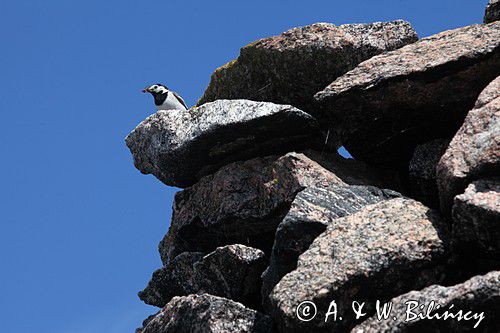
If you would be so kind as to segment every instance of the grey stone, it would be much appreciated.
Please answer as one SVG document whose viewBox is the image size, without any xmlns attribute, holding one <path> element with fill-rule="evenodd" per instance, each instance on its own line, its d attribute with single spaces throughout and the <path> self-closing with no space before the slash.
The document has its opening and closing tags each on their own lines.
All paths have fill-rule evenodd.
<svg viewBox="0 0 500 333">
<path fill-rule="evenodd" d="M 172 220 L 169 231 L 160 243 L 159 248 L 163 263 L 167 265 L 178 254 L 187 251 L 211 252 L 218 246 L 238 243 L 261 249 L 268 254 L 272 246 L 277 225 L 282 221 L 297 193 L 309 186 L 326 187 L 332 184 L 368 184 L 380 187 L 393 187 L 387 184 L 398 182 L 392 181 L 390 176 L 367 167 L 361 162 L 345 159 L 336 154 L 330 154 L 309 151 L 302 153 L 289 153 L 283 156 L 270 156 L 229 164 L 213 174 L 204 177 L 196 184 L 176 194 L 173 206 Z"/>
<path fill-rule="evenodd" d="M 176 257 L 168 266 L 157 270 L 153 273 L 152 277 L 147 286 L 144 290 L 138 293 L 139 298 L 147 304 L 162 307 L 174 296 L 191 294 L 195 292 L 196 287 L 193 283 L 193 265 L 203 259 L 203 253 L 195 252 L 184 252 Z"/>
<path fill-rule="evenodd" d="M 207 294 L 200 295 L 192 295 L 180 297 L 175 297 L 152 319 L 147 324 L 144 328 L 140 329 L 140 333 L 231 333 L 235 332 L 248 333 L 261 333 L 272 332 L 272 322 L 269 317 L 258 312 L 244 307 L 242 304 L 223 298 Z"/>
<path fill-rule="evenodd" d="M 327 225 L 337 218 L 353 214 L 365 206 L 380 201 L 402 196 L 398 193 L 390 190 L 382 190 L 372 186 L 353 185 L 349 186 L 333 184 L 325 188 L 309 187 L 299 193 L 293 202 L 289 211 L 277 229 L 271 254 L 269 266 L 262 276 L 263 281 L 262 296 L 265 308 L 269 309 L 268 295 L 282 277 L 296 268 L 299 255 L 306 251 L 316 237 L 326 230 Z"/>
<path fill-rule="evenodd" d="M 325 230 L 299 258 L 296 270 L 284 276 L 270 294 L 271 311 L 280 332 L 319 332 L 344 331 L 353 327 L 356 323 L 351 306 L 353 300 L 365 301 L 369 304 L 363 309 L 369 316 L 374 310 L 372 304 L 376 299 L 389 299 L 402 293 L 440 282 L 444 279 L 444 269 L 447 263 L 449 251 L 446 225 L 436 213 L 415 200 L 396 198 L 364 207 L 359 212 L 330 222 Z M 318 313 L 314 319 L 308 322 L 301 322 L 296 315 L 297 305 L 306 300 L 312 301 L 316 304 Z M 336 301 L 339 316 L 344 319 L 335 321 L 331 319 L 325 324 L 325 314 L 332 300 Z"/>
<path fill-rule="evenodd" d="M 144 331 L 144 329 L 150 321 L 151 321 L 161 312 L 159 311 L 154 314 L 149 316 L 145 319 L 144 319 L 142 323 L 142 327 L 138 328 L 136 328 L 135 333 L 143 333 Z"/>
<path fill-rule="evenodd" d="M 430 207 L 437 208 L 439 207 L 439 195 L 437 186 L 436 171 L 436 167 L 440 159 L 446 150 L 450 141 L 449 139 L 436 139 L 417 146 L 409 163 L 409 182 L 410 192 L 412 197 Z"/>
<path fill-rule="evenodd" d="M 437 167 L 437 174 L 441 208 L 444 214 L 450 215 L 454 197 L 459 194 L 463 193 L 468 184 L 474 180 L 491 176 L 496 176 L 500 174 L 500 77 L 498 77 L 481 93 L 474 108 L 468 114 L 461 127 L 453 138 Z"/>
<path fill-rule="evenodd" d="M 146 288 L 138 294 L 145 303 L 163 308 L 174 296 L 206 293 L 234 300 L 253 308 L 260 308 L 260 277 L 266 266 L 267 262 L 262 251 L 237 244 L 218 248 L 213 252 L 205 256 L 195 253 L 183 253 L 176 257 L 169 266 L 157 270 Z"/>
<path fill-rule="evenodd" d="M 475 110 L 483 107 L 500 97 L 500 76 L 488 84 L 488 85 L 481 93 L 478 97 L 474 106 Z"/>
<path fill-rule="evenodd" d="M 292 106 L 242 100 L 219 100 L 187 111 L 172 110 L 166 111 L 159 111 L 149 117 L 136 127 L 126 138 L 126 143 L 133 155 L 135 167 L 145 174 L 152 174 L 167 185 L 184 187 L 192 185 L 203 176 L 213 172 L 219 168 L 234 161 L 312 147 L 320 136 L 316 120 L 306 113 Z"/>
<path fill-rule="evenodd" d="M 437 138 L 451 138 L 462 123 L 468 111 L 472 108 L 479 93 L 495 78 L 500 74 L 500 21 L 487 25 L 474 25 L 443 32 L 420 40 L 397 50 L 378 55 L 360 64 L 355 68 L 333 82 L 315 96 L 319 103 L 315 115 L 320 122 L 329 122 L 331 127 L 330 136 L 332 141 L 339 140 L 338 146 L 343 144 L 355 159 L 363 160 L 371 164 L 389 167 L 399 166 L 407 170 L 409 160 L 416 145 Z"/>
<path fill-rule="evenodd" d="M 391 22 L 380 22 L 368 24 L 349 24 L 338 26 L 327 23 L 318 23 L 289 30 L 280 35 L 256 41 L 242 48 L 239 57 L 213 72 L 210 83 L 197 105 L 220 99 L 236 99 L 240 98 L 293 105 L 307 112 L 313 112 L 315 108 L 313 95 L 338 77 L 368 58 L 386 51 L 395 49 L 416 41 L 418 37 L 409 23 L 400 20 Z"/>
<path fill-rule="evenodd" d="M 193 266 L 196 273 L 196 282 L 200 290 L 204 292 L 238 301 L 249 307 L 256 308 L 261 308 L 260 288 L 261 284 L 261 275 L 268 263 L 263 251 L 241 245 L 231 245 L 229 246 L 221 247 L 204 257 L 204 259 Z"/>
<path fill-rule="evenodd" d="M 484 18 L 484 23 L 489 23 L 497 21 L 500 19 L 500 0 L 489 0 L 489 3 L 486 8 Z"/>
<path fill-rule="evenodd" d="M 452 214 L 453 220 L 452 229 L 454 242 L 464 252 L 482 257 L 488 257 L 496 260 L 497 268 L 500 263 L 500 178 L 492 178 L 490 179 L 481 179 L 470 184 L 467 188 L 464 193 L 455 197 Z"/>
<path fill-rule="evenodd" d="M 391 300 L 392 310 L 387 320 L 378 320 L 375 315 L 353 329 L 350 333 L 395 333 L 418 332 L 434 333 L 449 332 L 469 332 L 473 331 L 494 333 L 500 331 L 500 322 L 497 317 L 500 310 L 500 272 L 494 271 L 482 276 L 476 276 L 463 283 L 449 287 L 434 285 L 419 291 L 412 291 Z M 445 320 L 443 316 L 447 310 L 449 314 L 456 314 L 463 309 L 462 317 L 471 319 L 460 321 L 451 317 Z M 419 313 L 424 314 L 429 309 L 429 315 L 443 319 L 423 319 L 417 318 L 413 319 L 412 314 Z M 414 302 L 424 306 L 424 310 L 418 308 L 413 310 Z M 408 306 L 411 312 L 408 316 L 411 320 L 406 320 Z M 485 318 L 480 319 L 481 313 Z M 435 304 L 431 309 L 430 304 Z M 436 310 L 436 305 L 441 306 Z M 478 323 L 476 329 L 474 327 Z"/>
</svg>

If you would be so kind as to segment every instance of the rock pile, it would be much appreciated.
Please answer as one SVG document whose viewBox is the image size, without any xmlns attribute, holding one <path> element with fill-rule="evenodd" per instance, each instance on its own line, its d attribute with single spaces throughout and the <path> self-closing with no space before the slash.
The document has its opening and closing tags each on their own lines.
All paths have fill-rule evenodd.
<svg viewBox="0 0 500 333">
<path fill-rule="evenodd" d="M 337 140 L 343 143 L 354 158 L 389 167 L 395 164 L 406 164 L 417 144 L 437 138 L 452 136 L 460 126 L 466 114 L 472 107 L 482 89 L 497 76 L 500 65 L 500 56 L 498 51 L 500 46 L 500 22 L 484 25 L 474 25 L 444 32 L 423 39 L 399 49 L 376 56 L 366 61 L 333 82 L 315 95 L 320 104 L 321 118 L 327 118 L 335 130 Z"/>
<path fill-rule="evenodd" d="M 198 106 L 186 111 L 159 111 L 142 122 L 125 139 L 140 172 L 153 175 L 167 185 L 183 188 L 175 196 L 171 226 L 158 247 L 163 264 L 154 274 L 139 296 L 145 303 L 162 308 L 157 314 L 150 316 L 136 332 L 151 333 L 182 332 L 439 332 L 471 330 L 476 321 L 436 320 L 445 308 L 475 312 L 479 331 L 498 331 L 500 297 L 500 42 L 497 1 L 491 0 L 483 24 L 455 29 L 419 40 L 410 24 L 402 21 L 338 26 L 322 23 L 290 30 L 279 36 L 264 39 L 243 47 L 239 58 L 216 71 Z M 426 306 L 434 300 L 440 307 L 429 310 L 427 318 L 405 322 L 409 300 Z M 377 320 L 381 304 L 393 304 L 389 320 Z M 345 160 L 336 151 L 343 144 L 355 158 Z M 362 315 L 356 316 L 355 307 L 360 306 Z"/>
<path fill-rule="evenodd" d="M 243 47 L 238 58 L 221 67 L 215 71 L 204 94 L 198 102 L 199 105 L 220 99 L 245 99 L 283 104 L 291 104 L 307 112 L 315 112 L 315 104 L 313 95 L 337 78 L 355 67 L 361 62 L 381 53 L 399 48 L 418 39 L 417 34 L 408 22 L 401 21 L 379 22 L 371 24 L 349 24 L 338 26 L 327 23 L 318 23 L 289 30 L 278 36 L 262 39 Z"/>
</svg>

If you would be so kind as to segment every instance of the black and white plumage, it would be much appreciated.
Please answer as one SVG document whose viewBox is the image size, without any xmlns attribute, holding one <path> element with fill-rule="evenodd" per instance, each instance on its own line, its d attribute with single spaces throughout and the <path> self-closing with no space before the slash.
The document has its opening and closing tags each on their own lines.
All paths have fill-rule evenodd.
<svg viewBox="0 0 500 333">
<path fill-rule="evenodd" d="M 154 84 L 143 89 L 143 93 L 150 93 L 153 95 L 155 104 L 157 110 L 187 110 L 188 108 L 184 101 L 177 93 L 170 90 L 165 86 L 161 84 Z"/>
</svg>

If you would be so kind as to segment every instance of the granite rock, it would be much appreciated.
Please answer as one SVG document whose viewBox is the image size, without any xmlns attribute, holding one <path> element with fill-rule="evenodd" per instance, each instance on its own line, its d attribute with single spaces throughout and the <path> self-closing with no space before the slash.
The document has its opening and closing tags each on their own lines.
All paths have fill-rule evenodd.
<svg viewBox="0 0 500 333">
<path fill-rule="evenodd" d="M 354 184 L 359 185 L 368 184 L 380 187 L 397 184 L 390 176 L 366 167 L 363 163 L 343 158 L 338 155 L 308 151 L 303 153 L 289 153 L 283 156 L 270 156 L 229 164 L 213 174 L 204 177 L 196 184 L 176 194 L 173 206 L 172 222 L 168 232 L 160 243 L 159 250 L 163 262 L 166 266 L 176 255 L 186 251 L 198 251 L 206 253 L 213 251 L 216 247 L 228 244 L 243 244 L 260 249 L 269 254 L 273 242 L 276 228 L 286 214 L 297 193 L 309 186 L 324 187 L 334 184 Z"/>
<path fill-rule="evenodd" d="M 196 283 L 199 289 L 198 292 L 203 292 L 231 299 L 242 303 L 249 307 L 256 309 L 261 308 L 260 286 L 261 288 L 261 275 L 268 263 L 264 253 L 260 250 L 241 245 L 231 245 L 229 246 L 221 247 L 204 257 L 204 259 L 194 265 Z"/>
<path fill-rule="evenodd" d="M 492 178 L 490 179 L 481 179 L 470 184 L 467 188 L 464 193 L 455 197 L 452 213 L 453 221 L 452 228 L 452 232 L 455 245 L 470 256 L 478 255 L 482 257 L 487 257 L 492 259 L 496 259 L 496 265 L 500 267 L 500 178 Z"/>
<path fill-rule="evenodd" d="M 249 307 L 256 308 L 260 307 L 260 277 L 267 264 L 263 251 L 242 245 L 236 244 L 218 248 L 213 252 L 203 257 L 203 254 L 185 252 L 176 257 L 171 264 L 156 271 L 145 289 L 139 293 L 139 297 L 147 304 L 162 307 L 169 302 L 172 297 L 193 294 L 208 293 L 212 295 L 228 298 L 242 303 Z"/>
<path fill-rule="evenodd" d="M 425 332 L 430 333 L 453 332 L 469 332 L 474 331 L 491 333 L 500 331 L 500 322 L 497 317 L 500 310 L 500 271 L 494 271 L 482 276 L 476 276 L 463 283 L 449 287 L 434 285 L 419 291 L 412 291 L 391 300 L 392 310 L 388 320 L 378 320 L 376 316 L 369 319 L 354 328 L 350 333 L 388 333 Z M 444 313 L 456 314 L 463 309 L 462 320 L 455 319 L 451 317 L 445 320 Z M 412 318 L 415 313 L 424 313 L 429 309 L 429 316 L 434 316 L 433 319 Z M 425 307 L 425 311 L 414 307 L 416 303 Z M 438 316 L 443 319 L 434 319 Z M 406 315 L 409 307 L 410 313 Z M 393 316 L 397 320 L 392 320 Z M 441 307 L 436 309 L 437 305 Z"/>
<path fill-rule="evenodd" d="M 144 319 L 142 323 L 142 327 L 138 328 L 136 328 L 135 333 L 143 333 L 144 331 L 144 329 L 150 321 L 152 321 L 160 312 L 161 311 L 156 312 L 156 313 L 149 316 L 145 319 Z"/>
<path fill-rule="evenodd" d="M 386 51 L 395 49 L 416 41 L 418 37 L 409 23 L 400 20 L 391 22 L 380 22 L 369 24 L 349 24 L 338 26 L 327 23 L 318 23 L 289 30 L 280 35 L 256 41 L 242 48 L 239 57 L 213 72 L 210 83 L 197 105 L 220 99 L 247 99 L 293 105 L 307 112 L 314 112 L 314 93 L 323 88 L 335 79 L 368 58 Z"/>
<path fill-rule="evenodd" d="M 262 276 L 263 281 L 262 296 L 265 308 L 269 309 L 268 295 L 282 277 L 296 268 L 298 256 L 307 250 L 315 238 L 325 231 L 327 225 L 337 218 L 353 214 L 365 206 L 381 201 L 401 196 L 400 194 L 391 190 L 382 190 L 372 186 L 355 185 L 349 186 L 333 184 L 325 188 L 309 187 L 299 193 L 295 198 L 288 213 L 278 226 L 271 254 L 269 266 Z"/>
<path fill-rule="evenodd" d="M 195 292 L 197 287 L 193 282 L 194 276 L 193 268 L 194 264 L 202 260 L 204 255 L 198 252 L 184 252 L 176 257 L 168 266 L 157 270 L 153 274 L 146 288 L 138 293 L 140 299 L 147 304 L 162 307 L 174 296 L 191 294 Z"/>
<path fill-rule="evenodd" d="M 226 333 L 232 332 L 245 333 L 261 333 L 272 332 L 272 322 L 269 317 L 258 312 L 244 307 L 242 304 L 223 298 L 207 294 L 200 295 L 191 295 L 180 297 L 175 297 L 152 319 L 148 321 L 146 326 L 139 331 L 142 333 Z"/>
<path fill-rule="evenodd" d="M 483 91 L 477 100 L 475 107 L 469 112 L 462 126 L 453 138 L 437 167 L 437 174 L 441 209 L 446 215 L 450 214 L 454 197 L 462 193 L 471 181 L 482 178 L 499 175 L 500 169 L 500 77 L 498 77 Z"/>
<path fill-rule="evenodd" d="M 484 23 L 489 23 L 497 21 L 500 19 L 500 0 L 489 0 L 489 3 L 486 8 L 484 18 Z"/>
<path fill-rule="evenodd" d="M 364 310 L 368 315 L 374 311 L 373 304 L 375 300 L 387 300 L 406 292 L 440 282 L 445 278 L 444 271 L 448 257 L 448 239 L 446 225 L 436 213 L 416 201 L 402 198 L 395 198 L 364 207 L 359 212 L 330 222 L 325 230 L 299 258 L 296 270 L 284 276 L 270 294 L 271 312 L 280 332 L 319 332 L 344 331 L 353 327 L 356 323 L 351 306 L 353 300 L 368 302 Z M 308 322 L 301 322 L 296 315 L 297 305 L 306 300 L 314 302 L 317 308 L 318 313 L 314 319 Z M 342 320 L 324 322 L 325 315 L 332 300 L 337 301 L 338 313 Z"/>
<path fill-rule="evenodd" d="M 380 166 L 393 167 L 399 166 L 407 170 L 407 164 L 416 145 L 437 138 L 451 138 L 461 125 L 467 113 L 473 106 L 479 93 L 495 78 L 500 74 L 500 21 L 486 25 L 474 25 L 443 32 L 420 40 L 397 50 L 378 55 L 360 64 L 355 68 L 334 81 L 327 87 L 314 96 L 319 101 L 316 116 L 322 123 L 327 119 L 331 126 L 330 139 L 340 141 L 336 146 L 343 144 L 354 158 Z"/>
<path fill-rule="evenodd" d="M 320 142 L 320 134 L 317 121 L 306 113 L 292 106 L 244 100 L 219 100 L 187 111 L 173 110 L 156 112 L 141 123 L 126 137 L 126 143 L 133 155 L 135 167 L 145 174 L 152 174 L 168 186 L 186 187 L 192 185 L 203 176 L 211 173 L 223 166 L 235 161 L 248 159 L 259 156 L 283 153 L 294 150 L 313 147 Z"/>
</svg>

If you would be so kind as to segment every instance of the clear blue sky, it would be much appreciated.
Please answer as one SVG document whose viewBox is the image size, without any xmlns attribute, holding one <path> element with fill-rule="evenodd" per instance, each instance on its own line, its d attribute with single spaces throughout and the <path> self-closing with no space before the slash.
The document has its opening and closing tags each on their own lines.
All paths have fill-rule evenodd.
<svg viewBox="0 0 500 333">
<path fill-rule="evenodd" d="M 152 176 L 143 176 L 135 169 L 123 139 L 131 129 L 153 111 L 152 98 L 139 92 L 149 82 L 163 82 L 180 93 L 191 106 L 202 93 L 213 70 L 238 55 L 240 47 L 259 38 L 277 34 L 292 27 L 323 21 L 339 24 L 393 20 L 401 18 L 410 21 L 421 37 L 444 30 L 481 22 L 486 0 L 282 1 L 5 1 L 0 3 L 0 108 L 2 123 L 0 134 L 1 219 L 0 226 L 0 315 L 2 332 L 130 332 L 156 309 L 142 304 L 135 293 L 145 286 L 153 270 L 161 266 L 156 245 L 168 228 L 174 189 L 165 187 Z"/>
</svg>

